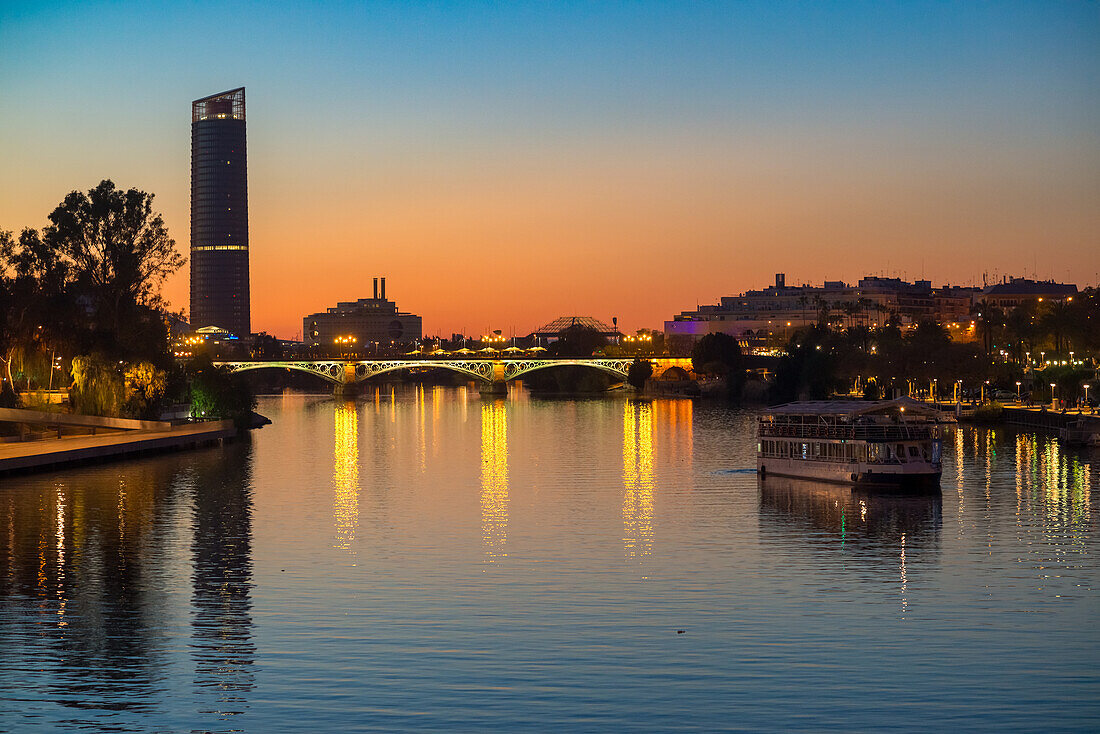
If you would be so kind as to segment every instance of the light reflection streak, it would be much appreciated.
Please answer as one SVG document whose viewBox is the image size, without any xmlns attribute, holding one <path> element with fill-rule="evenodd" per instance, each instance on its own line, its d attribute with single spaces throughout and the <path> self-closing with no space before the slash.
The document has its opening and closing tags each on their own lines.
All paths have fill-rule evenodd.
<svg viewBox="0 0 1100 734">
<path fill-rule="evenodd" d="M 480 500 L 482 519 L 482 535 L 487 559 L 491 562 L 507 556 L 505 549 L 507 537 L 509 493 L 508 481 L 507 405 L 502 399 L 481 404 L 481 445 L 482 463 Z"/>
<path fill-rule="evenodd" d="M 64 591 L 66 584 L 66 501 L 62 487 L 58 486 L 55 491 L 56 509 L 56 526 L 55 535 L 56 547 L 57 597 L 59 601 L 57 612 L 59 627 L 68 626 L 65 618 L 66 610 L 66 597 Z"/>
<path fill-rule="evenodd" d="M 654 533 L 653 431 L 652 410 L 650 403 L 627 401 L 624 406 L 623 449 L 623 470 L 624 496 L 623 507 L 624 529 L 624 548 L 628 557 L 636 558 L 651 555 Z"/>
<path fill-rule="evenodd" d="M 955 454 L 958 506 L 957 511 L 959 536 L 962 536 L 964 524 L 963 520 L 965 504 L 964 499 L 964 473 L 965 441 L 964 430 L 960 427 L 954 428 L 955 442 Z"/>
<path fill-rule="evenodd" d="M 907 611 L 908 602 L 907 601 L 907 580 L 906 557 L 906 534 L 902 532 L 901 539 L 900 566 L 901 598 L 901 610 L 903 614 Z"/>
<path fill-rule="evenodd" d="M 335 547 L 345 550 L 349 549 L 356 536 L 359 522 L 359 488 L 358 423 L 357 405 L 352 402 L 336 405 L 335 412 L 334 466 L 333 480 L 335 496 L 334 501 Z"/>
</svg>

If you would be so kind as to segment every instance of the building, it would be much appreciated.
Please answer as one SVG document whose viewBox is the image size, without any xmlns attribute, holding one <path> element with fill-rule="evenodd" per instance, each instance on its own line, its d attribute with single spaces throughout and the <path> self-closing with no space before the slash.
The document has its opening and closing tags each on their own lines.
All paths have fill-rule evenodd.
<svg viewBox="0 0 1100 734">
<path fill-rule="evenodd" d="M 245 92 L 244 87 L 192 101 L 191 237 L 190 321 L 193 328 L 216 327 L 243 339 L 250 335 L 250 307 Z"/>
<path fill-rule="evenodd" d="M 422 339 L 422 320 L 420 316 L 399 311 L 395 303 L 386 299 L 386 287 L 385 278 L 374 278 L 373 298 L 350 302 L 341 302 L 324 312 L 314 313 L 303 318 L 304 343 L 313 346 L 329 347 L 353 343 L 358 351 L 370 351 L 384 345 L 410 343 Z"/>
<path fill-rule="evenodd" d="M 665 322 L 665 336 L 675 341 L 696 340 L 708 333 L 725 333 L 738 338 L 763 338 L 792 333 L 796 329 L 819 321 L 822 317 L 835 326 L 859 325 L 874 328 L 892 319 L 904 323 L 914 323 L 934 315 L 935 301 L 930 281 L 907 282 L 896 278 L 866 276 L 853 286 L 841 281 L 825 281 L 822 286 L 786 285 L 785 274 L 777 273 L 773 286 L 721 298 L 719 303 L 684 312 Z"/>
<path fill-rule="evenodd" d="M 825 319 L 834 327 L 863 326 L 876 329 L 889 321 L 906 327 L 929 319 L 953 328 L 960 328 L 974 319 L 975 304 L 984 299 L 1008 310 L 1028 301 L 1052 301 L 1071 300 L 1078 292 L 1075 285 L 1014 278 L 985 288 L 946 285 L 935 289 L 928 280 L 919 280 L 912 283 L 896 278 L 865 276 L 855 286 L 839 281 L 825 281 L 822 286 L 786 286 L 784 274 L 779 273 L 773 286 L 722 298 L 718 304 L 702 306 L 692 311 L 685 311 L 665 322 L 666 337 L 673 342 L 690 343 L 708 333 L 725 333 L 738 338 L 762 339 L 787 336 L 796 329 Z"/>
<path fill-rule="evenodd" d="M 1072 300 L 1078 293 L 1077 285 L 1057 283 L 1053 281 L 1037 281 L 1024 278 L 1010 278 L 986 288 L 980 298 L 1004 310 L 1010 310 L 1027 302 L 1061 301 Z"/>
</svg>

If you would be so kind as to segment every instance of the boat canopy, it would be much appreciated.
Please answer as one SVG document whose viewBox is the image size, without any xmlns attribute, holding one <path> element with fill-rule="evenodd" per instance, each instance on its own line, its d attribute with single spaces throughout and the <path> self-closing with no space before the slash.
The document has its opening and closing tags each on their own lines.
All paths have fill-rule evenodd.
<svg viewBox="0 0 1100 734">
<path fill-rule="evenodd" d="M 940 412 L 929 405 L 906 397 L 891 400 L 874 401 L 858 400 L 810 401 L 792 402 L 767 409 L 765 415 L 778 416 L 807 416 L 841 418 L 852 418 L 875 414 L 891 414 L 902 412 L 920 416 L 939 417 Z"/>
</svg>

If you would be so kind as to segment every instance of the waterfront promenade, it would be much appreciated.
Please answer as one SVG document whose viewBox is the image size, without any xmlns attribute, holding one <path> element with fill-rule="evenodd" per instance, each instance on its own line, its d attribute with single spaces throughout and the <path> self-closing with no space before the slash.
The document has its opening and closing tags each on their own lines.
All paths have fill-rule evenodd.
<svg viewBox="0 0 1100 734">
<path fill-rule="evenodd" d="M 210 421 L 177 425 L 150 422 L 152 427 L 94 435 L 82 435 L 0 444 L 0 475 L 16 472 L 34 471 L 74 464 L 110 460 L 139 454 L 192 448 L 219 442 L 236 434 L 233 421 Z"/>
</svg>

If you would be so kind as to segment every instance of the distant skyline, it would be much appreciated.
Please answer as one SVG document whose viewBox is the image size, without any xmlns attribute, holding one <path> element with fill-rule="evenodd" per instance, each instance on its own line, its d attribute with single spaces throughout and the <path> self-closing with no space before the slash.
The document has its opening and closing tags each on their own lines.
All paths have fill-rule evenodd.
<svg viewBox="0 0 1100 734">
<path fill-rule="evenodd" d="M 563 314 L 619 317 L 620 328 L 658 327 L 675 313 L 771 282 L 778 271 L 792 284 L 881 274 L 965 284 L 1017 274 L 1096 285 L 1100 272 L 1100 3 L 506 3 L 163 3 L 6 3 L 0 9 L 0 229 L 38 228 L 70 189 L 89 190 L 102 179 L 152 192 L 181 253 L 189 252 L 190 101 L 242 85 L 248 89 L 249 213 L 253 329 L 293 338 L 306 314 L 370 295 L 372 276 L 387 275 L 390 299 L 424 317 L 425 334 L 495 330 L 524 334 Z M 163 290 L 174 310 L 188 306 L 187 266 Z"/>
</svg>

